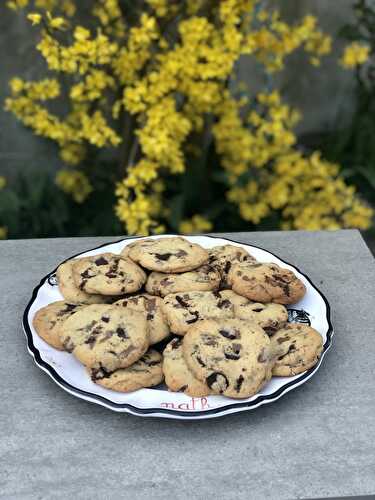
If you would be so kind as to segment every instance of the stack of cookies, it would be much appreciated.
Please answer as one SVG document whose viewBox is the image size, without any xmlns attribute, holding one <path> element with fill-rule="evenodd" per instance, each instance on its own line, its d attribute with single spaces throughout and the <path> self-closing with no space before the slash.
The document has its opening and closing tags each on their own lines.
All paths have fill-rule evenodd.
<svg viewBox="0 0 375 500">
<path fill-rule="evenodd" d="M 288 315 L 285 305 L 299 301 L 306 294 L 305 286 L 294 273 L 275 264 L 259 262 L 242 247 L 227 245 L 205 249 L 181 237 L 167 237 L 156 239 L 140 239 L 126 246 L 120 254 L 107 253 L 69 260 L 58 267 L 57 274 L 59 288 L 64 300 L 52 303 L 36 312 L 33 323 L 35 330 L 52 347 L 72 353 L 86 368 L 88 374 L 94 382 L 112 390 L 126 392 L 157 385 L 164 380 L 169 390 L 182 392 L 195 397 L 218 394 L 234 398 L 247 398 L 253 396 L 274 376 L 292 376 L 308 369 L 316 364 L 322 351 L 322 336 L 312 328 L 301 324 L 287 324 Z"/>
</svg>

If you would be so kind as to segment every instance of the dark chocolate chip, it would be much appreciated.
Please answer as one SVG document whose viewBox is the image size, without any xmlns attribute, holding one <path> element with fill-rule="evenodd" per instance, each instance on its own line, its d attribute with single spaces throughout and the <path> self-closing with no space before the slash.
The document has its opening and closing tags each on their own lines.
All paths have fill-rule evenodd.
<svg viewBox="0 0 375 500">
<path fill-rule="evenodd" d="M 199 364 L 203 367 L 207 366 L 206 365 L 203 361 L 199 356 L 196 356 L 196 358 Z"/>
<path fill-rule="evenodd" d="M 104 316 L 100 318 L 102 319 L 101 320 L 106 323 L 107 323 L 111 320 L 110 319 L 109 317 Z"/>
<path fill-rule="evenodd" d="M 230 271 L 231 265 L 232 265 L 230 261 L 227 261 L 224 268 L 224 273 L 226 274 Z"/>
<path fill-rule="evenodd" d="M 152 320 L 154 317 L 154 315 L 150 313 L 148 313 L 146 317 L 147 320 Z"/>
<path fill-rule="evenodd" d="M 101 257 L 99 258 L 94 261 L 97 266 L 107 265 L 108 263 L 108 262 L 105 258 Z"/>
<path fill-rule="evenodd" d="M 175 297 L 177 302 L 183 307 L 189 307 L 189 304 L 183 300 L 184 299 L 180 296 L 178 295 Z"/>
<path fill-rule="evenodd" d="M 84 271 L 82 274 L 81 272 L 81 277 L 85 279 L 87 279 L 91 277 L 88 270 Z"/>
<path fill-rule="evenodd" d="M 116 333 L 118 337 L 125 339 L 129 338 L 128 337 L 126 333 L 125 329 L 124 329 L 120 327 L 119 326 L 116 330 Z"/>
<path fill-rule="evenodd" d="M 240 390 L 244 380 L 244 378 L 241 374 L 237 379 L 235 389 L 238 394 Z"/>
<path fill-rule="evenodd" d="M 184 385 L 180 387 L 177 392 L 184 392 L 188 387 L 188 385 Z"/>
<path fill-rule="evenodd" d="M 165 261 L 169 260 L 169 258 L 174 254 L 170 253 L 160 254 L 154 253 L 155 257 L 159 260 Z"/>
<path fill-rule="evenodd" d="M 214 372 L 206 378 L 206 382 L 209 388 L 219 392 L 221 393 L 225 391 L 229 384 L 227 377 L 222 373 L 220 372 Z"/>
<path fill-rule="evenodd" d="M 219 334 L 228 339 L 232 340 L 240 338 L 240 333 L 237 329 L 233 329 L 232 331 L 221 329 L 220 331 L 219 329 Z"/>
</svg>

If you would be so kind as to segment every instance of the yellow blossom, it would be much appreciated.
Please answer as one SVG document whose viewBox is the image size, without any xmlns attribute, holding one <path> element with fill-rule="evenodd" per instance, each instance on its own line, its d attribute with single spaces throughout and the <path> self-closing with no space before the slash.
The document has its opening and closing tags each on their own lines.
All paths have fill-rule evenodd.
<svg viewBox="0 0 375 500">
<path fill-rule="evenodd" d="M 366 45 L 361 44 L 357 42 L 353 42 L 346 47 L 343 54 L 341 60 L 340 58 L 340 63 L 344 68 L 351 69 L 359 65 L 364 64 L 368 60 L 370 51 L 370 47 Z"/>
<path fill-rule="evenodd" d="M 83 203 L 93 189 L 88 179 L 84 173 L 79 171 L 61 170 L 56 174 L 56 183 L 60 188 L 64 192 L 71 195 L 74 200 L 78 203 Z"/>
<path fill-rule="evenodd" d="M 2 226 L 0 226 L 0 239 L 6 239 L 7 237 L 8 232 L 6 227 Z"/>
<path fill-rule="evenodd" d="M 6 178 L 4 176 L 0 176 L 0 190 L 4 189 L 6 185 Z"/>
<path fill-rule="evenodd" d="M 201 215 L 197 214 L 190 219 L 191 220 L 187 219 L 181 222 L 179 226 L 179 232 L 183 234 L 193 234 L 205 232 L 209 232 L 213 227 L 212 223 L 206 218 Z"/>
<path fill-rule="evenodd" d="M 33 26 L 36 25 L 40 24 L 41 20 L 42 20 L 42 16 L 40 14 L 36 13 L 31 13 L 27 15 L 27 19 L 30 20 Z"/>
</svg>

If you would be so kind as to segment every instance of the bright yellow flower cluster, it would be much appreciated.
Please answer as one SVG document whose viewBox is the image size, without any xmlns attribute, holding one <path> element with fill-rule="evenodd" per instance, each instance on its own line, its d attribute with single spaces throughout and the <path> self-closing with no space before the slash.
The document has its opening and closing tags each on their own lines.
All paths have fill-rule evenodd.
<svg viewBox="0 0 375 500">
<path fill-rule="evenodd" d="M 60 188 L 64 192 L 72 196 L 74 200 L 78 203 L 83 203 L 93 189 L 88 179 L 84 173 L 79 171 L 61 169 L 56 176 L 56 183 Z"/>
<path fill-rule="evenodd" d="M 366 45 L 361 44 L 357 42 L 353 42 L 344 48 L 345 49 L 341 59 L 340 58 L 340 63 L 343 67 L 348 69 L 352 69 L 359 65 L 364 64 L 368 60 L 370 52 L 370 47 Z"/>
<path fill-rule="evenodd" d="M 179 232 L 183 234 L 193 234 L 211 231 L 213 227 L 212 223 L 204 217 L 202 215 L 196 214 L 189 220 L 184 220 L 180 223 L 179 228 Z"/>
<path fill-rule="evenodd" d="M 117 148 L 123 163 L 109 174 L 114 177 L 121 169 L 124 177 L 116 183 L 117 204 L 114 210 L 129 234 L 164 231 L 163 221 L 171 215 L 166 200 L 172 176 L 189 174 L 190 165 L 186 158 L 204 157 L 213 141 L 219 161 L 212 169 L 223 168 L 227 185 L 227 202 L 236 205 L 242 218 L 256 224 L 274 212 L 282 214 L 285 227 L 300 228 L 368 227 L 372 212 L 358 201 L 353 189 L 347 186 L 338 175 L 338 169 L 315 154 L 305 157 L 296 148 L 296 137 L 292 129 L 300 118 L 298 112 L 283 104 L 277 91 L 258 94 L 253 102 L 235 96 L 233 90 L 234 66 L 242 55 L 255 57 L 269 74 L 282 68 L 288 55 L 301 47 L 309 54 L 311 63 L 318 64 L 321 57 L 330 51 L 332 41 L 317 28 L 316 18 L 308 15 L 292 26 L 282 21 L 277 10 L 259 10 L 258 0 L 221 0 L 213 3 L 208 0 L 177 2 L 165 0 L 146 0 L 141 11 L 135 2 L 126 2 L 126 9 L 120 0 L 94 0 L 92 10 L 93 19 L 99 27 L 95 30 L 69 24 L 80 3 L 69 0 L 13 0 L 7 3 L 14 9 L 29 7 L 29 19 L 33 25 L 41 24 L 41 39 L 37 46 L 51 72 L 68 82 L 69 108 L 64 114 L 52 114 L 48 101 L 60 97 L 62 92 L 57 77 L 34 82 L 26 82 L 18 78 L 10 82 L 12 95 L 6 101 L 6 107 L 37 134 L 55 141 L 60 146 L 60 158 L 67 164 L 77 166 L 88 161 L 92 148 Z M 92 190 L 89 171 L 63 169 L 57 174 L 56 183 L 81 204 Z M 213 225 L 200 214 L 180 223 L 180 232 L 210 231 Z M 343 58 L 346 65 L 357 64 L 369 55 L 364 48 L 353 45 Z"/>
<path fill-rule="evenodd" d="M 310 60 L 312 64 L 317 65 L 319 64 L 320 57 L 330 52 L 331 48 L 331 38 L 316 28 L 316 17 L 309 15 L 305 16 L 302 21 L 291 26 L 281 20 L 278 10 L 269 15 L 266 11 L 262 11 L 260 16 L 261 26 L 248 35 L 248 42 L 253 49 L 256 57 L 262 64 L 264 64 L 269 72 L 277 71 L 283 68 L 285 57 L 301 47 L 312 56 Z"/>
<path fill-rule="evenodd" d="M 346 185 L 343 179 L 339 177 L 339 166 L 323 160 L 318 151 L 307 157 L 293 147 L 295 140 L 293 133 L 289 128 L 293 122 L 284 118 L 294 112 L 280 103 L 278 94 L 274 92 L 268 96 L 261 94 L 257 100 L 265 105 L 253 131 L 244 130 L 240 123 L 235 124 L 231 122 L 232 128 L 227 136 L 217 136 L 218 148 L 222 147 L 223 164 L 231 174 L 230 180 L 233 184 L 227 195 L 229 201 L 237 205 L 242 218 L 256 224 L 276 210 L 281 212 L 284 221 L 283 228 L 294 229 L 334 229 L 352 227 L 353 220 L 357 228 L 366 229 L 370 226 L 373 211 L 357 199 L 354 188 Z M 248 152 L 240 157 L 234 155 L 241 149 L 236 145 L 231 149 L 236 140 L 230 140 L 232 136 L 236 137 L 241 136 L 247 139 L 247 150 L 253 151 L 257 149 L 257 137 L 261 142 L 260 149 L 264 151 L 264 161 L 255 163 L 254 158 Z M 277 132 L 276 137 L 272 132 L 259 136 L 259 131 L 264 129 Z M 288 138 L 287 142 L 278 140 L 279 134 L 282 138 L 285 134 Z M 243 174 L 250 171 L 251 177 L 243 179 Z M 259 168 L 251 171 L 247 162 Z M 272 151 L 270 155 L 265 154 L 268 150 L 267 140 Z M 226 125 L 219 122 L 218 126 Z M 238 169 L 238 163 L 243 166 Z"/>
</svg>

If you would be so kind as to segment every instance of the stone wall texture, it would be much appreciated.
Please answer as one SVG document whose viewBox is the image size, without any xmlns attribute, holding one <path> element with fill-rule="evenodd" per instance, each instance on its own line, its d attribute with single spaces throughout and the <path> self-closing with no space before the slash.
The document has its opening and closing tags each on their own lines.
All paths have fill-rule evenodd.
<svg viewBox="0 0 375 500">
<path fill-rule="evenodd" d="M 45 74 L 45 66 L 35 49 L 36 31 L 31 28 L 30 24 L 23 15 L 17 15 L 3 6 L 0 9 L 0 59 L 1 63 L 0 80 L 0 173 L 10 174 L 25 168 L 58 168 L 59 162 L 54 144 L 33 135 L 30 130 L 26 129 L 11 115 L 3 111 L 3 102 L 8 92 L 8 80 L 13 76 L 17 75 L 27 79 L 39 79 Z M 288 70 L 277 78 L 277 82 L 282 89 L 288 102 L 302 110 L 304 118 L 299 127 L 300 133 L 309 133 L 335 127 L 339 121 L 349 120 L 353 104 L 353 74 L 340 69 L 337 63 L 338 55 L 342 49 L 343 42 L 335 42 L 333 55 L 326 57 L 319 68 L 310 67 L 303 54 L 297 54 L 289 59 Z M 325 0 L 271 0 L 270 3 L 277 4 L 288 19 L 295 20 L 308 13 L 314 14 L 319 18 L 321 26 L 332 35 L 336 34 L 339 28 L 350 20 L 352 0 L 329 1 Z M 254 90 L 262 86 L 262 79 L 254 66 L 244 61 L 239 68 L 240 75 Z"/>
</svg>

